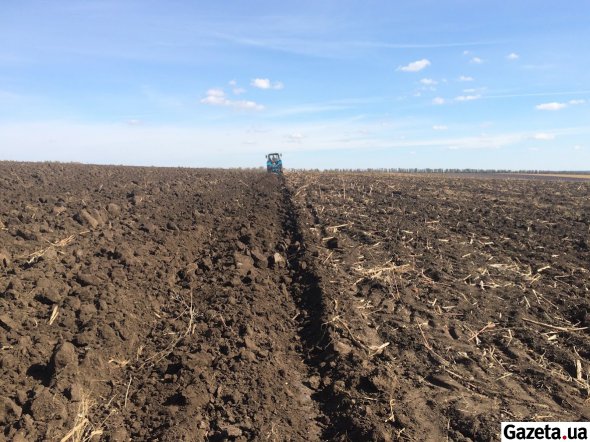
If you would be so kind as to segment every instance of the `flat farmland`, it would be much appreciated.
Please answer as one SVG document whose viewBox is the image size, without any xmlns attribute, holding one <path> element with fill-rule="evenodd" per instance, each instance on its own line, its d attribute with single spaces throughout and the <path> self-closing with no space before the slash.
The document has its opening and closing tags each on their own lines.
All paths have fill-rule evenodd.
<svg viewBox="0 0 590 442">
<path fill-rule="evenodd" d="M 498 440 L 501 420 L 589 420 L 590 314 L 590 182 L 366 174 L 288 172 L 282 177 L 254 171 L 10 163 L 0 164 L 0 440 L 118 441 L 327 440 L 442 440 L 463 441 Z"/>
<path fill-rule="evenodd" d="M 497 440 L 500 421 L 535 420 L 589 420 L 588 360 L 590 353 L 588 330 L 590 323 L 590 204 L 588 183 L 488 178 L 483 175 L 474 178 L 351 174 L 293 174 L 287 178 L 293 189 L 293 199 L 305 223 L 303 229 L 308 247 L 315 246 L 331 339 L 344 349 L 334 369 L 345 383 L 339 400 L 354 423 L 358 439 L 370 437 L 415 440 Z"/>
</svg>

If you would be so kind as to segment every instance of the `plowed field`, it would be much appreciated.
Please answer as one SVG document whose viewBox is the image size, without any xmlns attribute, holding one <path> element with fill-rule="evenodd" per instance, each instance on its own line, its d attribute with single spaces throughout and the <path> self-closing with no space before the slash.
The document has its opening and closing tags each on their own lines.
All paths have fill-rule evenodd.
<svg viewBox="0 0 590 442">
<path fill-rule="evenodd" d="M 590 182 L 351 174 L 287 173 L 283 178 L 261 172 L 0 162 L 0 441 L 92 441 L 401 440 L 498 441 L 501 420 L 590 420 L 590 202 Z"/>
</svg>

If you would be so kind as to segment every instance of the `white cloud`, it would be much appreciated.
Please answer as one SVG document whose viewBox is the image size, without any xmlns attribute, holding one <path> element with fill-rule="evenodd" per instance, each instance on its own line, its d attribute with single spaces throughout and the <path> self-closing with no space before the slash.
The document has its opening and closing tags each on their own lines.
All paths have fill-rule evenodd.
<svg viewBox="0 0 590 442">
<path fill-rule="evenodd" d="M 471 63 L 476 64 L 481 64 L 485 61 L 479 57 L 473 57 L 470 61 Z"/>
<path fill-rule="evenodd" d="M 405 66 L 401 66 L 396 69 L 399 70 L 406 72 L 417 72 L 422 70 L 432 64 L 431 63 L 428 59 L 423 59 L 412 62 Z"/>
<path fill-rule="evenodd" d="M 230 104 L 233 107 L 238 109 L 242 109 L 249 110 L 247 109 L 256 110 L 263 110 L 264 106 L 257 103 L 253 101 L 245 100 L 242 100 L 238 101 L 231 101 Z"/>
<path fill-rule="evenodd" d="M 428 78 L 424 78 L 420 80 L 420 83 L 427 86 L 433 86 L 438 84 L 438 81 Z"/>
<path fill-rule="evenodd" d="M 575 150 L 582 150 L 582 146 L 580 145 L 576 145 L 572 148 Z"/>
<path fill-rule="evenodd" d="M 461 102 L 468 101 L 472 101 L 477 100 L 481 98 L 481 95 L 477 94 L 479 95 L 464 95 L 456 97 L 455 100 Z"/>
<path fill-rule="evenodd" d="M 540 150 L 538 147 L 529 147 L 528 150 L 531 151 L 536 152 Z"/>
<path fill-rule="evenodd" d="M 238 86 L 238 84 L 236 80 L 232 80 L 228 82 L 229 86 L 231 86 L 233 94 L 238 95 L 245 93 L 247 91 L 243 88 Z"/>
<path fill-rule="evenodd" d="M 519 55 L 513 52 L 506 56 L 507 59 L 513 61 L 519 59 L 520 57 Z"/>
<path fill-rule="evenodd" d="M 541 141 L 553 140 L 555 139 L 555 135 L 550 133 L 537 133 L 533 135 L 532 138 L 536 140 L 543 140 Z"/>
<path fill-rule="evenodd" d="M 213 105 L 227 105 L 229 100 L 226 99 L 224 91 L 220 89 L 208 89 L 207 93 L 205 98 L 201 99 L 201 103 Z"/>
<path fill-rule="evenodd" d="M 392 127 L 401 128 L 407 123 L 417 131 L 393 136 L 390 130 L 383 130 L 377 121 L 356 120 L 349 118 L 311 122 L 281 122 L 265 120 L 265 126 L 253 127 L 249 119 L 242 121 L 230 117 L 224 125 L 211 125 L 208 121 L 197 119 L 189 124 L 159 125 L 153 122 L 133 127 L 118 122 L 107 124 L 83 124 L 66 121 L 53 121 L 22 123 L 0 123 L 0 157 L 8 160 L 31 161 L 78 161 L 103 164 L 120 164 L 205 167 L 258 167 L 264 164 L 264 152 L 275 151 L 294 154 L 286 162 L 294 165 L 303 157 L 302 152 L 334 151 L 334 162 L 319 167 L 339 167 L 342 151 L 346 149 L 358 155 L 359 167 L 370 167 L 361 162 L 368 157 L 362 155 L 368 147 L 388 152 L 393 148 L 415 151 L 419 154 L 426 148 L 455 146 L 459 149 L 496 149 L 509 146 L 527 146 L 534 131 L 499 133 L 484 136 L 448 136 L 453 126 L 446 132 L 434 132 L 412 120 L 396 122 Z M 569 161 L 566 166 L 559 163 L 563 170 L 574 170 L 579 162 L 578 156 L 588 152 L 588 147 L 581 141 L 573 141 L 566 147 L 573 157 L 561 156 Z M 341 141 L 343 134 L 363 129 L 371 131 L 371 137 L 352 135 L 353 140 L 344 146 Z M 590 129 L 586 124 L 571 129 L 570 134 L 578 134 L 587 139 Z M 288 135 L 305 134 L 301 143 L 292 142 Z M 579 152 L 573 150 L 575 143 L 583 147 Z M 161 150 L 162 145 L 168 146 L 165 153 Z M 312 160 L 306 167 L 315 167 Z M 546 142 L 537 141 L 541 148 Z M 430 124 L 446 122 L 441 119 Z M 256 140 L 256 144 L 243 143 Z M 562 132 L 554 131 L 558 137 Z"/>
<path fill-rule="evenodd" d="M 305 136 L 300 133 L 294 133 L 287 135 L 287 141 L 293 143 L 300 143 L 303 139 L 304 137 Z"/>
<path fill-rule="evenodd" d="M 225 93 L 222 89 L 214 88 L 208 90 L 205 98 L 200 99 L 200 103 L 216 106 L 220 106 L 231 107 L 235 109 L 250 110 L 263 110 L 264 106 L 257 103 L 253 101 L 245 100 L 230 100 L 226 97 Z"/>
<path fill-rule="evenodd" d="M 432 129 L 438 131 L 443 131 L 448 129 L 448 126 L 444 125 L 434 125 L 433 124 Z"/>
<path fill-rule="evenodd" d="M 567 103 L 551 102 L 549 103 L 543 103 L 536 106 L 537 110 L 556 111 L 563 109 L 567 107 Z"/>
<path fill-rule="evenodd" d="M 583 104 L 587 101 L 583 99 L 572 99 L 574 100 L 570 100 L 569 103 L 571 105 L 578 105 Z"/>
<path fill-rule="evenodd" d="M 270 89 L 279 90 L 284 88 L 284 86 L 282 82 L 277 81 L 273 83 L 270 79 L 266 78 L 256 78 L 251 81 L 251 86 L 252 86 L 259 89 L 269 90 Z"/>
<path fill-rule="evenodd" d="M 463 53 L 464 56 L 466 56 L 470 54 L 471 52 L 468 50 L 464 50 Z"/>
<path fill-rule="evenodd" d="M 445 104 L 446 100 L 444 98 L 440 97 L 435 97 L 432 101 L 432 103 L 436 105 L 440 105 Z"/>
<path fill-rule="evenodd" d="M 252 80 L 251 85 L 257 88 L 262 89 L 269 89 L 271 88 L 271 84 L 269 79 L 255 78 L 257 79 Z"/>
<path fill-rule="evenodd" d="M 469 76 L 463 76 L 463 75 L 459 77 L 458 81 L 463 82 L 469 82 L 474 81 L 474 78 Z"/>
</svg>

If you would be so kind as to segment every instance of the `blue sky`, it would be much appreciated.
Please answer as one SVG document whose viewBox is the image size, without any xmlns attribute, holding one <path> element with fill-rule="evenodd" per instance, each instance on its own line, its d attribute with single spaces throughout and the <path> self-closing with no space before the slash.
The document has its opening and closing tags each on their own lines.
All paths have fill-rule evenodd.
<svg viewBox="0 0 590 442">
<path fill-rule="evenodd" d="M 44 1 L 3 1 L 0 7 L 0 159 L 75 161 L 114 164 L 246 167 L 263 165 L 265 152 L 282 151 L 286 167 L 326 168 L 405 167 L 457 167 L 570 170 L 590 170 L 590 1 L 516 0 L 512 2 L 467 0 L 361 1 L 250 1 L 76 0 Z"/>
</svg>

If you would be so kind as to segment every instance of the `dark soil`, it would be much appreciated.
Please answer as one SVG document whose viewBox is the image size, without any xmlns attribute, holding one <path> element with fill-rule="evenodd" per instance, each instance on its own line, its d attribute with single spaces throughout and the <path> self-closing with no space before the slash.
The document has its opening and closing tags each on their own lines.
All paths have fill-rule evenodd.
<svg viewBox="0 0 590 442">
<path fill-rule="evenodd" d="M 338 355 L 330 377 L 340 385 L 338 408 L 333 414 L 348 418 L 348 426 L 332 426 L 332 438 L 344 440 L 442 440 L 465 441 L 498 440 L 501 421 L 590 421 L 590 197 L 590 183 L 541 180 L 484 179 L 356 174 L 317 174 L 295 173 L 287 176 L 308 250 L 313 250 L 332 346 Z"/>
<path fill-rule="evenodd" d="M 284 178 L 262 172 L 16 163 L 0 164 L 0 440 L 25 441 L 64 440 L 122 441 L 323 440 L 497 440 L 501 420 L 590 420 L 588 387 L 590 307 L 590 183 L 370 175 L 287 174 Z"/>
</svg>

